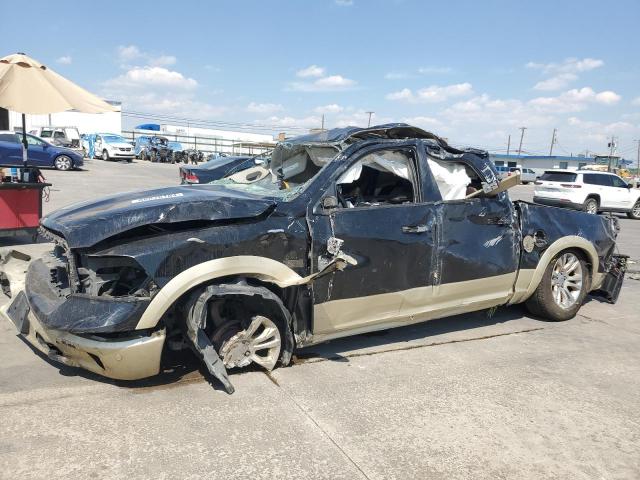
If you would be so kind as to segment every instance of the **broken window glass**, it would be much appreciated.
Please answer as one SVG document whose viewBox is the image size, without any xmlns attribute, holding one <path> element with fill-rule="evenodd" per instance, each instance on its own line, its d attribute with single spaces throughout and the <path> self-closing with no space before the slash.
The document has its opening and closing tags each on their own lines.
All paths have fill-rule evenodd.
<svg viewBox="0 0 640 480">
<path fill-rule="evenodd" d="M 374 152 L 364 156 L 349 168 L 339 179 L 336 183 L 339 204 L 344 208 L 410 203 L 415 201 L 415 176 L 411 158 L 403 151 L 382 150 Z"/>
</svg>

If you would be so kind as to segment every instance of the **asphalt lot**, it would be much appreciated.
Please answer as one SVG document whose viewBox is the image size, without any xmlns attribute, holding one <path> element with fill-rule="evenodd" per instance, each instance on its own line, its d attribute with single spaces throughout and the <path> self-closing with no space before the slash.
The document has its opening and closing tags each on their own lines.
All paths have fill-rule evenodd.
<svg viewBox="0 0 640 480">
<path fill-rule="evenodd" d="M 16 335 L 12 324 L 0 324 L 0 479 L 71 478 L 303 478 L 350 479 L 431 478 L 438 479 L 495 478 L 640 479 L 640 328 L 638 321 L 640 281 L 628 277 L 615 307 L 590 298 L 574 320 L 553 324 L 529 317 L 521 307 L 500 308 L 493 317 L 481 312 L 310 347 L 293 366 L 271 372 L 252 371 L 231 377 L 237 392 L 230 396 L 211 387 L 194 361 L 145 382 L 115 383 L 78 370 L 56 366 L 37 354 Z M 177 184 L 177 166 L 145 163 L 109 163 L 91 159 L 83 172 L 44 172 L 53 185 L 45 213 L 74 202 L 123 191 Z M 640 260 L 640 223 L 621 217 L 620 250 Z M 512 190 L 513 198 L 532 199 L 532 186 L 519 186 Z M 30 239 L 0 239 L 1 247 Z"/>
</svg>

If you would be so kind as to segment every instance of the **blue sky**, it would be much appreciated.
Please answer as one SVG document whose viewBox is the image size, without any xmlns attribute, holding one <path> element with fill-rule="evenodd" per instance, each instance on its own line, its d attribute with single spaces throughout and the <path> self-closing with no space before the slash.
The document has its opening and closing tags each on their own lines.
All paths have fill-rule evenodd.
<svg viewBox="0 0 640 480">
<path fill-rule="evenodd" d="M 413 0 L 247 0 L 200 2 L 113 2 L 88 7 L 86 2 L 64 2 L 53 8 L 51 2 L 29 1 L 28 21 L 3 24 L 3 54 L 23 51 L 94 92 L 123 103 L 123 110 L 192 118 L 269 125 L 275 131 L 302 132 L 302 128 L 319 127 L 323 112 L 327 126 L 366 125 L 369 110 L 374 111 L 373 122 L 408 121 L 448 138 L 454 144 L 475 145 L 495 151 L 505 151 L 508 134 L 517 147 L 521 126 L 527 126 L 523 149 L 534 154 L 548 152 L 553 127 L 559 129 L 555 154 L 606 150 L 607 136 L 618 136 L 620 153 L 635 159 L 635 139 L 640 139 L 640 35 L 640 1 L 464 1 L 432 2 Z"/>
</svg>

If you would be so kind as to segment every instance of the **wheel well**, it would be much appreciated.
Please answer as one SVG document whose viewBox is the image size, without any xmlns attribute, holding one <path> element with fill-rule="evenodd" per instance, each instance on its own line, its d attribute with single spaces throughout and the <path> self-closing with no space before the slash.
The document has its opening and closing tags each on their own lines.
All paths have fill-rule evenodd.
<svg viewBox="0 0 640 480">
<path fill-rule="evenodd" d="M 595 199 L 598 203 L 599 206 L 600 204 L 600 196 L 597 194 L 588 194 L 585 200 L 585 201 L 589 199 Z"/>
<path fill-rule="evenodd" d="M 298 304 L 298 300 L 302 290 L 306 289 L 306 287 L 290 287 L 282 288 L 272 283 L 252 277 L 235 275 L 218 278 L 199 284 L 182 294 L 164 314 L 162 321 L 170 330 L 179 326 L 179 322 L 184 319 L 186 314 L 185 307 L 194 294 L 205 289 L 210 286 L 236 284 L 242 284 L 251 287 L 264 288 L 276 296 L 282 303 L 288 314 L 288 319 L 282 319 L 288 321 L 290 327 L 295 334 L 302 328 L 306 331 L 307 319 L 307 315 L 303 315 L 304 319 L 304 324 L 296 318 L 301 316 L 299 312 Z M 272 310 L 274 302 L 257 294 L 255 298 L 256 305 L 254 305 L 248 310 L 252 310 L 257 307 L 266 307 L 270 302 Z"/>
</svg>

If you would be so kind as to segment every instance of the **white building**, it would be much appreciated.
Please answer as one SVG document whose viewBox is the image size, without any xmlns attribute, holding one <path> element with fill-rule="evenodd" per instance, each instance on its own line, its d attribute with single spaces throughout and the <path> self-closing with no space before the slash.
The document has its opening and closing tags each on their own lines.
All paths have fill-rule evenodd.
<svg viewBox="0 0 640 480">
<path fill-rule="evenodd" d="M 275 147 L 276 141 L 271 134 L 264 134 L 241 131 L 220 130 L 218 129 L 165 124 L 141 124 L 132 131 L 123 132 L 124 136 L 133 140 L 140 135 L 160 135 L 166 137 L 171 141 L 179 142 L 183 149 L 196 149 L 205 152 L 214 152 L 241 155 L 250 155 L 259 154 Z"/>
<path fill-rule="evenodd" d="M 55 126 L 59 127 L 68 126 L 73 126 L 78 128 L 80 134 L 101 132 L 121 134 L 122 128 L 122 119 L 121 106 L 120 102 L 106 101 L 119 109 L 115 112 L 110 112 L 98 114 L 91 114 L 72 111 L 41 115 L 26 115 L 25 120 L 27 132 L 38 127 L 49 126 Z M 22 129 L 22 114 L 17 112 L 8 111 L 8 129 L 13 130 Z"/>
<path fill-rule="evenodd" d="M 248 142 L 263 143 L 274 143 L 273 135 L 267 134 L 261 134 L 242 131 L 232 131 L 207 128 L 185 126 L 162 124 L 160 126 L 160 132 L 165 135 L 174 135 L 192 137 L 201 137 L 205 138 Z"/>
</svg>

